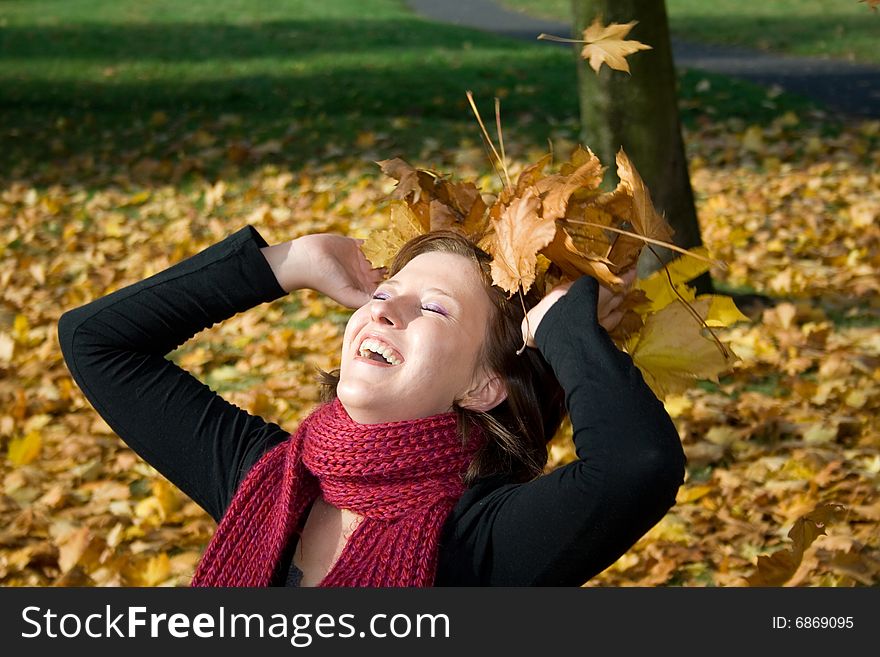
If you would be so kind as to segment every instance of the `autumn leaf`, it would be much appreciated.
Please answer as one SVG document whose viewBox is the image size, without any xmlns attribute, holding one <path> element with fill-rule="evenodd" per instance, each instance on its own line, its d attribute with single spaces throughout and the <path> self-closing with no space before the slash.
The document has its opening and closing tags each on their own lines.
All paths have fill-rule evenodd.
<svg viewBox="0 0 880 657">
<path fill-rule="evenodd" d="M 626 36 L 638 21 L 632 21 L 624 24 L 612 23 L 603 26 L 601 16 L 596 18 L 583 32 L 583 38 L 586 43 L 582 48 L 581 55 L 597 73 L 603 63 L 616 70 L 630 72 L 626 57 L 638 51 L 651 49 L 651 46 L 632 40 L 625 40 Z"/>
<path fill-rule="evenodd" d="M 558 226 L 551 242 L 542 249 L 541 253 L 560 268 L 564 275 L 571 279 L 575 279 L 584 274 L 592 276 L 609 287 L 613 287 L 621 284 L 622 280 L 609 270 L 609 261 L 603 258 L 585 255 L 578 250 L 571 237 L 563 226 Z"/>
<path fill-rule="evenodd" d="M 672 240 L 673 230 L 667 221 L 658 214 L 652 201 L 649 190 L 641 178 L 627 154 L 620 148 L 616 156 L 617 168 L 617 174 L 620 180 L 620 185 L 627 189 L 632 199 L 633 214 L 632 223 L 636 233 L 643 236 L 667 242 Z"/>
<path fill-rule="evenodd" d="M 569 199 L 576 191 L 583 189 L 591 190 L 598 187 L 602 179 L 603 168 L 598 158 L 588 149 L 578 149 L 573 157 L 585 160 L 569 173 L 563 171 L 559 174 L 546 177 L 535 182 L 535 186 L 538 192 L 542 197 L 542 216 L 546 219 L 557 219 L 565 216 Z"/>
<path fill-rule="evenodd" d="M 25 465 L 35 460 L 40 454 L 42 443 L 41 435 L 39 431 L 31 431 L 19 438 L 12 439 L 9 443 L 7 456 L 10 462 L 17 466 Z"/>
<path fill-rule="evenodd" d="M 556 233 L 556 223 L 552 220 L 547 220 L 539 216 L 540 200 L 532 190 L 527 190 L 523 196 L 514 200 L 502 213 L 498 221 L 493 222 L 493 233 L 487 245 L 489 252 L 493 257 L 491 268 L 493 283 L 512 295 L 519 289 L 527 291 L 535 281 L 536 254 L 550 243 Z"/>
<path fill-rule="evenodd" d="M 826 535 L 825 529 L 828 524 L 841 518 L 846 508 L 839 504 L 827 503 L 818 506 L 811 512 L 797 519 L 787 535 L 793 541 L 790 548 L 780 550 L 768 556 L 762 555 L 757 558 L 757 567 L 755 573 L 745 579 L 751 587 L 771 586 L 781 586 L 790 580 L 802 562 L 805 550 L 820 536 Z"/>
<path fill-rule="evenodd" d="M 695 298 L 695 290 L 686 283 L 709 270 L 709 264 L 706 260 L 687 256 L 680 256 L 667 263 L 662 267 L 645 278 L 637 281 L 635 287 L 644 291 L 650 302 L 647 311 L 656 312 L 670 303 L 679 299 L 679 295 L 689 302 Z M 708 250 L 704 247 L 694 247 L 690 252 L 708 258 Z"/>
<path fill-rule="evenodd" d="M 364 242 L 361 247 L 364 254 L 374 267 L 384 267 L 390 265 L 398 251 L 406 242 L 422 233 L 418 220 L 404 201 L 393 201 L 390 205 L 390 228 L 371 232 Z"/>
<path fill-rule="evenodd" d="M 415 227 L 418 234 L 436 230 L 451 230 L 461 233 L 476 242 L 484 235 L 486 228 L 485 214 L 487 207 L 479 190 L 474 183 L 450 180 L 436 172 L 415 168 L 400 158 L 376 162 L 385 174 L 400 181 L 392 194 L 392 199 L 405 201 L 412 213 L 411 222 Z"/>
<path fill-rule="evenodd" d="M 687 389 L 698 379 L 717 380 L 717 376 L 729 368 L 735 358 L 730 355 L 725 356 L 715 341 L 703 335 L 702 326 L 681 303 L 673 303 L 646 317 L 643 329 L 626 344 L 626 350 L 642 373 L 646 382 L 661 400 L 667 395 Z M 694 312 L 705 319 L 711 305 L 711 299 L 698 299 L 690 304 Z"/>
</svg>

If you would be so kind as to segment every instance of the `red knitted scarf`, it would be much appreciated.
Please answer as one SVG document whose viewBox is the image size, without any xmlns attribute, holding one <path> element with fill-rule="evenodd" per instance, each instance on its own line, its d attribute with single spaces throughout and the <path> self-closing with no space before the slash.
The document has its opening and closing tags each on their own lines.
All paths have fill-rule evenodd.
<svg viewBox="0 0 880 657">
<path fill-rule="evenodd" d="M 268 586 L 279 565 L 279 560 L 293 532 L 302 532 L 309 506 L 320 495 L 332 505 L 364 516 L 319 586 L 376 587 L 433 586 L 436 572 L 439 538 L 444 521 L 465 489 L 461 478 L 481 442 L 475 435 L 462 447 L 454 412 L 413 420 L 379 424 L 359 424 L 352 420 L 338 399 L 319 406 L 286 441 L 271 449 L 253 466 L 237 490 L 195 572 L 191 586 Z"/>
</svg>

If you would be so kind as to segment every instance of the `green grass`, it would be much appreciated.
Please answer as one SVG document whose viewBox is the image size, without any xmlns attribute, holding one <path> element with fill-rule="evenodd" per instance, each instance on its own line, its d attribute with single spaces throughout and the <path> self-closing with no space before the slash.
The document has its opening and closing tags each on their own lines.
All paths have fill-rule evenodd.
<svg viewBox="0 0 880 657">
<path fill-rule="evenodd" d="M 817 55 L 880 64 L 880 12 L 871 11 L 866 3 L 850 0 L 666 0 L 672 35 L 678 38 L 709 43 L 747 46 L 767 50 L 800 55 Z M 499 0 L 500 4 L 537 16 L 564 21 L 571 21 L 571 0 Z"/>
<path fill-rule="evenodd" d="M 76 157 L 77 171 L 93 187 L 110 183 L 122 171 L 133 183 L 170 181 L 185 187 L 189 178 L 212 177 L 223 171 L 237 174 L 268 163 L 295 167 L 308 162 L 339 161 L 340 154 L 367 159 L 397 156 L 416 159 L 429 142 L 438 153 L 453 151 L 464 140 L 479 144 L 479 133 L 464 94 L 472 89 L 485 118 L 491 119 L 493 98 L 499 95 L 510 144 L 545 146 L 548 138 L 561 131 L 566 138 L 575 137 L 578 121 L 575 62 L 571 50 L 540 42 L 530 43 L 423 20 L 406 11 L 402 0 L 209 0 L 138 2 L 134 0 L 3 0 L 0 21 L 0 181 L 21 180 L 40 186 L 69 181 L 70 163 Z M 680 79 L 684 121 L 739 117 L 756 122 L 802 105 L 786 96 L 767 101 L 764 90 L 715 75 L 709 92 L 698 87 L 706 76 L 686 74 Z M 275 139 L 280 147 L 261 157 L 231 164 L 228 149 L 259 144 Z M 183 172 L 184 178 L 170 178 L 166 169 L 149 171 L 140 166 L 146 159 Z M 379 135 L 374 148 L 364 147 L 357 139 L 365 133 Z M 219 155 L 204 157 L 212 147 Z"/>
</svg>

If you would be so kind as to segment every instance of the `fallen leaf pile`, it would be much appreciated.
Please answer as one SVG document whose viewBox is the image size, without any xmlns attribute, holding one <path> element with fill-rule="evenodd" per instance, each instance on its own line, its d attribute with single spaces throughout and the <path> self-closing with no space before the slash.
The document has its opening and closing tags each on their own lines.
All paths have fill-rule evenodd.
<svg viewBox="0 0 880 657">
<path fill-rule="evenodd" d="M 880 439 L 876 409 L 880 406 L 880 306 L 877 283 L 880 206 L 880 123 L 854 123 L 833 134 L 795 117 L 782 117 L 771 125 L 707 124 L 685 135 L 707 251 L 728 264 L 729 272 L 711 270 L 717 281 L 771 297 L 740 307 L 752 321 L 715 329 L 740 358 L 724 377 L 665 397 L 691 462 L 677 504 L 657 526 L 589 585 L 744 585 L 759 571 L 759 556 L 791 552 L 789 586 L 876 586 L 880 569 Z M 383 156 L 365 142 L 308 163 L 285 161 L 206 179 L 191 170 L 185 184 L 171 184 L 168 177 L 187 160 L 165 160 L 133 148 L 119 155 L 128 165 L 60 159 L 38 172 L 22 169 L 3 179 L 0 195 L 0 575 L 1 585 L 185 586 L 215 526 L 210 518 L 128 449 L 96 413 L 70 378 L 57 344 L 57 322 L 61 313 L 154 273 L 252 223 L 271 244 L 308 232 L 331 231 L 362 237 L 390 227 L 388 199 L 397 185 L 371 162 Z M 169 356 L 237 405 L 292 430 L 318 399 L 313 369 L 337 364 L 346 310 L 305 290 L 250 310 L 199 334 Z M 436 143 L 409 158 L 415 168 L 434 166 L 467 173 L 483 191 L 495 184 L 478 143 L 462 143 L 438 161 Z M 169 142 L 167 148 L 231 166 L 242 157 L 254 158 L 255 142 L 242 154 L 205 132 L 205 126 Z M 826 504 L 842 506 L 810 543 L 788 536 L 802 518 L 814 518 Z M 511 137 L 507 143 L 511 173 L 518 174 L 540 158 L 540 149 Z M 573 457 L 563 435 L 551 445 L 550 469 Z M 564 135 L 557 138 L 554 152 L 570 154 Z M 284 149 L 267 141 L 266 150 Z"/>
</svg>

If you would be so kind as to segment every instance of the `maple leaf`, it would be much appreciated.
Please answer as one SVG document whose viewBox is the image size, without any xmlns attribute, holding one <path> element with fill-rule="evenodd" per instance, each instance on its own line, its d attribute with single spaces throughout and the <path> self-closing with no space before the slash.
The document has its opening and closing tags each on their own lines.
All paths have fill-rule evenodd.
<svg viewBox="0 0 880 657">
<path fill-rule="evenodd" d="M 390 213 L 390 228 L 371 232 L 364 242 L 361 247 L 364 254 L 374 267 L 384 267 L 390 265 L 395 256 L 402 246 L 411 239 L 423 233 L 419 220 L 404 201 L 392 201 Z"/>
<path fill-rule="evenodd" d="M 621 284 L 622 280 L 611 271 L 608 266 L 609 262 L 604 258 L 585 255 L 578 250 L 571 237 L 564 227 L 558 225 L 552 241 L 541 250 L 542 254 L 559 267 L 565 276 L 574 280 L 583 274 L 591 275 L 612 288 Z"/>
<path fill-rule="evenodd" d="M 649 190 L 636 170 L 632 162 L 621 147 L 616 156 L 617 172 L 621 184 L 628 190 L 632 200 L 632 223 L 636 233 L 643 236 L 663 241 L 672 241 L 673 230 L 666 220 L 658 214 L 652 202 Z"/>
<path fill-rule="evenodd" d="M 534 282 L 536 274 L 536 254 L 551 242 L 557 230 L 555 221 L 541 218 L 538 213 L 541 203 L 534 191 L 530 189 L 522 196 L 515 199 L 504 210 L 497 221 L 493 221 L 493 233 L 484 246 L 493 257 L 491 268 L 493 283 L 506 291 L 511 297 L 520 287 L 524 291 L 528 290 Z"/>
<path fill-rule="evenodd" d="M 656 312 L 680 297 L 691 302 L 695 297 L 695 290 L 686 283 L 709 270 L 709 263 L 704 260 L 686 256 L 676 258 L 666 264 L 664 268 L 659 269 L 647 277 L 636 282 L 636 287 L 644 291 L 650 301 L 649 305 L 645 310 L 649 312 Z M 708 250 L 704 247 L 695 247 L 689 251 L 708 258 Z"/>
<path fill-rule="evenodd" d="M 598 158 L 588 149 L 583 149 L 579 147 L 573 156 L 573 161 L 581 161 L 576 167 L 563 167 L 560 174 L 549 176 L 535 182 L 535 186 L 542 197 L 542 214 L 545 218 L 554 220 L 565 216 L 569 199 L 575 192 L 581 189 L 591 190 L 598 187 L 602 179 L 603 168 Z"/>
<path fill-rule="evenodd" d="M 625 24 L 611 23 L 606 26 L 602 24 L 601 15 L 594 19 L 593 23 L 583 31 L 584 45 L 581 52 L 582 58 L 588 61 L 590 66 L 597 74 L 603 63 L 616 70 L 630 72 L 626 57 L 640 50 L 652 49 L 652 47 L 635 40 L 624 40 L 626 36 L 638 21 L 631 21 Z"/>
<path fill-rule="evenodd" d="M 715 341 L 703 335 L 702 326 L 681 302 L 665 306 L 660 311 L 648 315 L 641 331 L 631 337 L 625 348 L 641 371 L 646 382 L 658 398 L 664 399 L 667 395 L 687 389 L 698 379 L 717 380 L 718 375 L 728 369 L 735 358 L 728 348 L 726 356 Z M 709 314 L 712 298 L 699 298 L 689 305 L 703 319 Z"/>
<path fill-rule="evenodd" d="M 399 181 L 392 195 L 392 199 L 405 201 L 411 210 L 419 233 L 435 230 L 448 229 L 457 231 L 475 240 L 482 236 L 486 226 L 485 212 L 487 207 L 478 188 L 472 182 L 454 182 L 433 171 L 415 168 L 400 158 L 376 162 L 385 174 Z"/>
<path fill-rule="evenodd" d="M 609 226 L 616 221 L 616 218 L 596 205 L 595 200 L 588 202 L 569 202 L 566 215 L 560 222 L 570 236 L 579 251 L 586 255 L 604 258 L 609 262 L 614 262 L 608 257 L 611 247 L 611 241 L 602 226 Z"/>
<path fill-rule="evenodd" d="M 758 557 L 756 571 L 745 580 L 753 587 L 770 586 L 780 586 L 786 583 L 794 574 L 803 560 L 804 552 L 818 537 L 826 534 L 825 527 L 832 521 L 840 519 L 845 508 L 841 504 L 827 503 L 816 506 L 812 511 L 797 519 L 788 533 L 788 537 L 792 540 L 791 548 L 780 550 L 768 556 L 762 555 Z"/>
<path fill-rule="evenodd" d="M 527 188 L 537 183 L 543 175 L 543 171 L 552 158 L 552 154 L 548 153 L 541 157 L 538 161 L 524 168 L 518 177 L 516 185 L 510 194 L 508 201 L 515 196 L 520 196 L 525 192 Z"/>
</svg>

